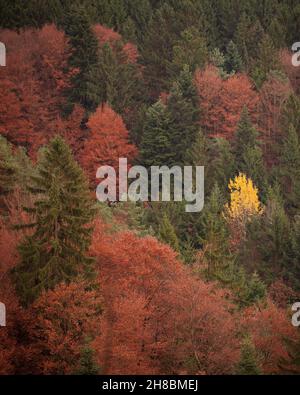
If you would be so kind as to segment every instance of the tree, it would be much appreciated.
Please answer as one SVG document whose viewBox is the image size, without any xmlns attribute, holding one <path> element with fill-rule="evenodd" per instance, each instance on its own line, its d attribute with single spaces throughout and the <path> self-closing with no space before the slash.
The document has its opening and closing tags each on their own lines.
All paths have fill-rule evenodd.
<svg viewBox="0 0 300 395">
<path fill-rule="evenodd" d="M 224 297 L 224 292 L 196 278 L 176 257 L 176 253 L 169 247 L 160 243 L 152 237 L 141 238 L 130 232 L 125 232 L 109 234 L 102 230 L 101 223 L 96 228 L 92 245 L 92 252 L 101 268 L 101 281 L 104 298 L 104 321 L 101 332 L 94 343 L 98 358 L 104 372 L 109 374 L 128 373 L 161 373 L 182 372 L 193 373 L 202 371 L 211 374 L 232 372 L 238 359 L 238 349 L 235 329 L 236 325 L 230 310 L 230 303 Z M 223 352 L 219 359 L 219 350 Z"/>
<path fill-rule="evenodd" d="M 268 34 L 264 34 L 264 35 L 258 45 L 257 61 L 254 67 L 253 65 L 252 76 L 257 87 L 260 88 L 265 80 L 267 79 L 268 74 L 272 71 L 280 70 L 280 63 L 278 57 L 277 52 L 272 40 Z"/>
<path fill-rule="evenodd" d="M 222 215 L 224 204 L 224 198 L 217 184 L 215 184 L 210 196 L 208 204 L 206 205 L 201 217 L 199 228 L 200 228 L 200 241 L 202 245 L 203 257 L 207 265 L 207 274 L 209 278 L 217 278 L 220 274 L 228 265 L 232 258 L 229 249 L 229 231 L 225 220 Z"/>
<path fill-rule="evenodd" d="M 100 370 L 94 359 L 95 357 L 94 355 L 95 353 L 91 347 L 87 344 L 82 348 L 79 362 L 80 366 L 79 367 L 75 372 L 75 374 L 80 375 L 98 375 Z"/>
<path fill-rule="evenodd" d="M 149 167 L 155 165 L 160 165 L 164 164 L 171 165 L 174 161 L 175 153 L 172 147 L 171 138 L 171 126 L 170 115 L 165 105 L 160 100 L 148 109 L 146 116 L 140 151 L 140 160 L 143 165 Z"/>
<path fill-rule="evenodd" d="M 266 179 L 262 153 L 258 139 L 258 133 L 252 125 L 247 108 L 244 106 L 235 136 L 234 143 L 234 151 L 236 162 L 236 170 L 245 174 L 252 179 L 259 188 L 262 194 L 266 189 Z"/>
<path fill-rule="evenodd" d="M 243 107 L 247 106 L 252 120 L 255 121 L 256 111 L 257 113 L 258 96 L 253 87 L 248 77 L 243 74 L 234 75 L 223 81 L 216 68 L 209 66 L 203 71 L 198 70 L 195 75 L 195 83 L 198 91 L 201 115 L 200 125 L 204 133 L 214 137 L 222 137 L 231 139 L 236 129 Z"/>
<path fill-rule="evenodd" d="M 33 227 L 33 234 L 25 238 L 19 248 L 21 260 L 14 271 L 14 276 L 18 293 L 23 304 L 27 305 L 35 300 L 43 290 L 52 289 L 60 282 L 68 282 L 77 275 L 83 266 L 86 274 L 91 274 L 91 259 L 87 255 L 92 228 L 88 224 L 92 221 L 93 211 L 88 189 L 82 171 L 73 158 L 69 148 L 60 137 L 55 137 L 43 153 L 38 165 L 38 175 L 32 178 L 31 192 L 36 196 L 34 207 L 28 209 L 34 217 L 34 222 L 29 225 Z"/>
<path fill-rule="evenodd" d="M 239 245 L 246 237 L 246 226 L 254 219 L 263 213 L 263 209 L 259 200 L 258 190 L 254 185 L 252 180 L 242 173 L 241 173 L 233 179 L 229 181 L 228 187 L 230 192 L 230 202 L 225 205 L 225 216 L 231 229 L 231 243 L 233 247 Z"/>
<path fill-rule="evenodd" d="M 300 144 L 298 135 L 294 127 L 290 126 L 288 134 L 283 143 L 281 162 L 280 170 L 283 177 L 283 188 L 288 206 L 289 210 L 296 210 L 299 208 L 300 190 Z"/>
<path fill-rule="evenodd" d="M 261 374 L 257 361 L 257 358 L 255 348 L 251 340 L 251 338 L 247 337 L 242 341 L 241 355 L 239 363 L 237 367 L 237 374 L 242 375 L 257 375 Z"/>
<path fill-rule="evenodd" d="M 83 351 L 86 348 L 86 339 L 94 339 L 97 334 L 99 334 L 102 316 L 103 300 L 99 290 L 92 290 L 89 283 L 84 281 L 72 281 L 69 285 L 61 283 L 53 289 L 42 293 L 38 299 L 28 308 L 29 315 L 31 319 L 27 324 L 27 346 L 24 350 L 28 350 L 27 357 L 24 362 L 25 366 L 25 370 L 31 367 L 36 374 L 51 375 L 64 375 L 77 373 L 96 373 L 96 364 L 92 367 L 90 364 L 90 354 Z"/>
<path fill-rule="evenodd" d="M 171 132 L 170 136 L 171 140 L 171 149 L 175 152 L 175 156 L 174 160 L 177 165 L 184 165 L 186 161 L 186 155 L 191 143 L 195 142 L 199 127 L 200 113 L 198 97 L 196 88 L 194 84 L 192 74 L 186 65 L 174 83 L 167 101 L 167 109 L 170 115 L 170 124 Z"/>
<path fill-rule="evenodd" d="M 266 205 L 263 214 L 256 223 L 255 220 L 248 229 L 248 242 L 252 241 L 249 246 L 248 251 L 255 250 L 258 254 L 256 269 L 263 277 L 266 282 L 269 283 L 276 280 L 279 274 L 287 279 L 291 268 L 289 257 L 291 249 L 290 240 L 290 223 L 283 206 L 283 200 L 278 185 L 276 185 L 268 190 Z"/>
<path fill-rule="evenodd" d="M 17 181 L 17 166 L 16 162 L 13 157 L 12 148 L 5 138 L 0 135 L 0 196 L 1 198 L 11 192 L 15 186 Z"/>
<path fill-rule="evenodd" d="M 249 218 L 253 215 L 261 214 L 262 208 L 258 196 L 258 190 L 254 185 L 251 179 L 248 179 L 244 174 L 240 173 L 234 180 L 230 180 L 228 187 L 230 191 L 230 204 L 226 206 L 229 218 L 245 220 Z"/>
<path fill-rule="evenodd" d="M 271 72 L 268 76 L 267 80 L 264 83 L 260 91 L 260 97 L 258 109 L 258 126 L 261 131 L 261 136 L 264 143 L 264 156 L 268 164 L 274 164 L 275 159 L 278 154 L 274 150 L 281 141 L 283 137 L 280 122 L 282 110 L 285 106 L 290 95 L 292 93 L 290 84 L 287 78 L 282 73 L 276 72 Z"/>
<path fill-rule="evenodd" d="M 257 19 L 253 21 L 248 15 L 244 12 L 241 16 L 238 24 L 236 30 L 235 34 L 234 41 L 237 45 L 238 50 L 243 62 L 243 67 L 244 71 L 249 72 L 253 64 L 253 59 L 257 59 L 257 54 L 258 52 L 257 45 L 261 40 L 263 36 L 263 29 L 260 23 Z"/>
<path fill-rule="evenodd" d="M 96 182 L 96 172 L 99 167 L 109 165 L 117 169 L 119 165 L 119 158 L 127 158 L 129 163 L 134 159 L 137 153 L 136 147 L 130 143 L 128 132 L 121 117 L 113 111 L 109 105 L 106 104 L 99 107 L 95 113 L 90 117 L 87 126 L 89 129 L 88 138 L 85 139 L 83 148 L 80 154 L 80 161 L 84 169 L 88 175 L 92 186 L 94 186 Z"/>
<path fill-rule="evenodd" d="M 161 240 L 166 243 L 170 245 L 175 251 L 179 251 L 179 242 L 173 226 L 172 225 L 169 219 L 166 214 L 167 213 L 164 213 L 159 228 L 159 232 Z"/>
<path fill-rule="evenodd" d="M 173 58 L 172 62 L 170 66 L 171 72 L 175 77 L 181 72 L 185 65 L 188 65 L 191 72 L 194 73 L 197 68 L 203 68 L 207 60 L 208 54 L 206 41 L 198 30 L 194 27 L 190 27 L 181 33 L 181 37 L 173 48 Z"/>
<path fill-rule="evenodd" d="M 227 71 L 228 73 L 235 72 L 241 72 L 242 70 L 242 61 L 238 51 L 237 47 L 233 41 L 231 40 L 228 44 L 226 50 L 226 58 L 225 62 Z"/>
<path fill-rule="evenodd" d="M 71 108 L 75 103 L 79 103 L 88 111 L 94 111 L 101 102 L 105 101 L 105 91 L 99 77 L 99 60 L 98 53 L 99 49 L 97 39 L 92 31 L 90 18 L 84 6 L 76 4 L 69 8 L 65 14 L 62 24 L 66 34 L 69 38 L 70 44 L 73 49 L 72 53 L 69 59 L 69 63 L 70 67 L 79 69 L 79 73 L 72 78 L 72 87 L 68 90 L 69 102 Z"/>
<path fill-rule="evenodd" d="M 214 179 L 218 184 L 225 197 L 228 193 L 227 186 L 229 181 L 235 174 L 235 159 L 233 154 L 231 145 L 229 141 L 225 139 L 220 137 L 212 140 L 210 147 L 210 151 L 208 167 L 209 165 L 210 169 L 210 176 L 206 178 L 206 185 L 210 186 L 209 183 L 210 179 Z"/>
<path fill-rule="evenodd" d="M 300 217 L 296 216 L 292 225 L 291 240 L 291 259 L 292 267 L 288 267 L 290 274 L 290 280 L 297 289 L 299 289 L 299 285 L 297 280 L 295 279 L 299 278 L 300 266 L 299 264 L 300 260 Z"/>
<path fill-rule="evenodd" d="M 285 309 L 281 309 L 275 306 L 271 301 L 267 301 L 267 303 L 258 307 L 256 306 L 251 306 L 245 310 L 241 322 L 241 329 L 251 336 L 253 344 L 256 350 L 261 370 L 263 374 L 277 374 L 282 372 L 281 364 L 283 360 L 287 361 L 291 361 L 288 351 L 288 347 L 284 339 L 297 339 L 297 330 L 289 322 Z"/>
</svg>

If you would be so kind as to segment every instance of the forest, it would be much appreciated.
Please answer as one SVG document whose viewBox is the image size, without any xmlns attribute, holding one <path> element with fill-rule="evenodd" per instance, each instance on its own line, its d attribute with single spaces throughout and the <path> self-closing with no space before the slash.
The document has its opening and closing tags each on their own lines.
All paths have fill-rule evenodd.
<svg viewBox="0 0 300 395">
<path fill-rule="evenodd" d="M 294 63 L 293 45 L 300 42 L 300 0 L 50 0 L 0 0 L 0 41 L 6 48 L 6 66 L 0 66 L 0 300 L 6 307 L 6 326 L 0 327 L 0 375 L 300 375 L 300 325 L 292 325 L 293 305 L 300 301 L 300 65 Z M 154 202 L 99 202 L 96 197 L 97 169 L 105 164 L 118 169 L 120 158 L 127 158 L 128 166 L 205 166 L 205 202 L 202 212 L 188 213 L 185 209 L 186 201 Z"/>
</svg>

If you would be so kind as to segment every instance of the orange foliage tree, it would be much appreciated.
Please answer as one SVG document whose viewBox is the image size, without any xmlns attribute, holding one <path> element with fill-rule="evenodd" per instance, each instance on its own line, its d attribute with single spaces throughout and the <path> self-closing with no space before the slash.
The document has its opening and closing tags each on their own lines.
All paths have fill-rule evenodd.
<svg viewBox="0 0 300 395">
<path fill-rule="evenodd" d="M 285 340 L 288 339 L 297 339 L 297 331 L 287 317 L 286 311 L 275 306 L 273 302 L 269 301 L 266 306 L 254 306 L 247 309 L 244 313 L 244 317 L 242 321 L 242 328 L 251 335 L 254 344 L 258 353 L 259 361 L 263 371 L 266 374 L 278 374 L 281 370 L 280 363 L 289 361 L 290 359 Z"/>
<path fill-rule="evenodd" d="M 119 164 L 119 158 L 123 157 L 128 159 L 128 163 L 136 156 L 137 150 L 135 146 L 129 142 L 129 136 L 125 125 L 121 117 L 117 114 L 106 104 L 104 106 L 100 106 L 94 114 L 90 118 L 87 125 L 89 129 L 88 138 L 84 141 L 84 145 L 80 157 L 80 161 L 83 167 L 86 171 L 89 177 L 90 181 L 94 184 L 96 180 L 96 172 L 98 168 L 103 165 L 109 165 L 117 169 Z"/>
<path fill-rule="evenodd" d="M 90 252 L 96 257 L 101 273 L 101 281 L 104 300 L 104 316 L 101 333 L 94 343 L 98 358 L 104 372 L 109 374 L 174 373 L 188 372 L 207 373 L 221 373 L 232 372 L 238 357 L 234 318 L 229 311 L 230 306 L 224 298 L 224 294 L 194 277 L 177 259 L 175 252 L 152 237 L 140 238 L 129 232 L 109 235 L 103 231 L 103 225 L 98 222 Z M 192 360 L 192 366 L 188 365 Z"/>
<path fill-rule="evenodd" d="M 40 30 L 26 29 L 20 34 L 10 31 L 2 31 L 2 39 L 7 45 L 7 67 L 1 68 L 1 78 L 4 82 L 1 86 L 1 92 L 2 102 L 5 103 L 8 97 L 7 103 L 2 109 L 2 118 L 5 122 L 0 131 L 6 135 L 9 140 L 16 144 L 26 145 L 34 153 L 40 146 L 44 144 L 57 132 L 62 106 L 65 100 L 63 92 L 69 86 L 71 76 L 78 71 L 72 70 L 65 72 L 70 51 L 67 39 L 64 34 L 53 25 L 48 25 Z"/>
<path fill-rule="evenodd" d="M 222 137 L 230 139 L 235 131 L 242 111 L 245 105 L 248 109 L 253 122 L 255 123 L 255 115 L 258 103 L 258 96 L 253 87 L 248 77 L 243 74 L 237 74 L 225 80 L 222 79 L 216 67 L 212 66 L 208 66 L 203 70 L 197 70 L 195 74 L 195 82 L 198 92 L 200 100 L 200 108 L 202 116 L 201 121 L 201 127 L 208 135 Z"/>
</svg>

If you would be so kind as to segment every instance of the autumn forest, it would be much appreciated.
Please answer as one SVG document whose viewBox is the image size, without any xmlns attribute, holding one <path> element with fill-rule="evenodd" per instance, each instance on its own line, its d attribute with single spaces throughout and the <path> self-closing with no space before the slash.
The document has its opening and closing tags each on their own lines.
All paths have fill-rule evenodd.
<svg viewBox="0 0 300 395">
<path fill-rule="evenodd" d="M 0 66 L 0 300 L 6 311 L 5 325 L 0 323 L 0 375 L 300 375 L 300 314 L 291 307 L 300 302 L 300 52 L 300 7 L 299 0 L 42 0 L 0 0 L 0 42 L 5 46 L 5 63 Z M 103 165 L 118 168 L 120 158 L 127 158 L 128 166 L 204 166 L 205 183 L 203 211 L 191 213 L 185 211 L 185 201 L 97 201 L 97 169 Z"/>
</svg>

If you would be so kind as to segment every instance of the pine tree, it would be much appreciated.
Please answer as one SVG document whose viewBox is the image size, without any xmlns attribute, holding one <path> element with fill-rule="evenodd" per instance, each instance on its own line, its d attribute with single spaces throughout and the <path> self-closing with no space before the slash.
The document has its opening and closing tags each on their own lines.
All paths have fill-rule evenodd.
<svg viewBox="0 0 300 395">
<path fill-rule="evenodd" d="M 236 44 L 243 63 L 243 70 L 247 72 L 250 70 L 253 64 L 253 60 L 257 58 L 257 51 L 258 53 L 257 45 L 261 40 L 263 36 L 264 32 L 259 20 L 253 21 L 245 12 L 241 15 L 235 34 L 234 41 Z"/>
<path fill-rule="evenodd" d="M 251 74 L 254 80 L 257 87 L 260 88 L 265 80 L 266 81 L 268 74 L 272 71 L 280 71 L 280 65 L 278 59 L 277 52 L 272 40 L 271 39 L 268 34 L 265 34 L 259 43 L 258 48 L 257 60 L 255 66 L 253 66 Z"/>
<path fill-rule="evenodd" d="M 290 126 L 294 127 L 297 133 L 299 138 L 300 138 L 300 98 L 295 94 L 291 94 L 287 100 L 282 111 L 281 118 L 282 129 L 284 130 L 288 130 Z"/>
<path fill-rule="evenodd" d="M 73 158 L 70 149 L 64 142 L 61 137 L 55 137 L 43 153 L 38 164 L 38 174 L 32 177 L 30 190 L 36 198 L 33 208 L 27 208 L 34 218 L 34 222 L 30 225 L 33 229 L 32 235 L 26 237 L 19 247 L 21 261 L 14 271 L 14 275 L 17 290 L 21 300 L 24 305 L 31 303 L 43 290 L 52 289 L 59 283 L 63 281 L 68 282 L 82 271 L 87 276 L 93 275 L 92 259 L 87 256 L 87 252 L 90 242 L 92 228 L 88 225 L 91 221 L 94 213 L 86 181 L 80 168 Z"/>
<path fill-rule="evenodd" d="M 289 272 L 289 278 L 291 282 L 296 289 L 299 290 L 300 288 L 299 281 L 298 281 L 300 274 L 300 216 L 296 215 L 292 225 L 291 240 L 291 257 L 290 261 L 291 261 L 290 265 L 288 266 Z"/>
<path fill-rule="evenodd" d="M 211 190 L 210 180 L 215 180 L 218 184 L 225 196 L 228 191 L 227 187 L 229 180 L 233 178 L 235 174 L 235 159 L 233 154 L 231 145 L 229 141 L 222 138 L 216 138 L 210 146 L 209 163 L 210 170 L 209 171 L 209 178 L 206 177 L 206 184 L 208 189 Z"/>
<path fill-rule="evenodd" d="M 2 136 L 0 136 L 0 207 L 5 208 L 6 206 L 5 199 L 7 199 L 9 194 L 17 187 L 21 190 L 23 194 L 26 193 L 26 188 L 28 184 L 30 176 L 34 173 L 33 166 L 23 147 L 19 147 L 13 153 L 13 149 L 9 142 Z"/>
<path fill-rule="evenodd" d="M 242 71 L 242 60 L 239 54 L 238 49 L 234 42 L 231 40 L 227 46 L 226 51 L 225 63 L 228 74 L 229 73 Z"/>
<path fill-rule="evenodd" d="M 95 353 L 91 347 L 87 344 L 82 348 L 79 363 L 80 367 L 76 370 L 75 374 L 78 375 L 98 375 L 100 371 L 100 370 L 99 366 L 95 363 L 94 359 L 94 355 Z"/>
<path fill-rule="evenodd" d="M 74 103 L 79 103 L 88 111 L 94 111 L 101 102 L 105 101 L 105 90 L 104 83 L 101 79 L 99 63 L 99 53 L 98 42 L 91 28 L 91 22 L 84 5 L 75 4 L 67 10 L 64 18 L 62 24 L 66 34 L 69 38 L 71 46 L 73 50 L 69 60 L 70 67 L 79 69 L 79 72 L 72 78 L 72 86 L 67 93 L 69 98 L 70 109 L 67 110 L 71 112 Z"/>
<path fill-rule="evenodd" d="M 193 76 L 188 67 L 186 65 L 173 85 L 168 99 L 167 108 L 170 115 L 171 139 L 172 150 L 176 153 L 175 164 L 183 166 L 187 160 L 187 152 L 190 147 L 196 140 L 197 134 L 199 127 L 200 114 L 197 90 L 193 82 Z"/>
<path fill-rule="evenodd" d="M 218 185 L 216 183 L 210 195 L 209 200 L 204 209 L 201 215 L 199 230 L 203 253 L 205 261 L 207 264 L 207 273 L 209 278 L 216 278 L 225 269 L 231 260 L 229 249 L 229 232 L 223 215 L 222 214 L 224 206 L 224 199 Z"/>
<path fill-rule="evenodd" d="M 159 226 L 159 234 L 162 241 L 170 245 L 175 251 L 179 251 L 179 243 L 175 230 L 168 217 L 164 212 L 161 222 Z"/>
<path fill-rule="evenodd" d="M 17 164 L 13 156 L 12 147 L 3 136 L 0 135 L 0 197 L 6 196 L 9 192 L 13 190 L 17 182 L 17 173 L 18 171 Z"/>
<path fill-rule="evenodd" d="M 287 137 L 284 141 L 281 158 L 280 172 L 283 178 L 283 188 L 286 200 L 288 204 L 288 208 L 292 213 L 300 207 L 299 200 L 300 202 L 300 144 L 298 135 L 294 127 L 290 126 Z"/>
<path fill-rule="evenodd" d="M 266 191 L 266 175 L 263 160 L 262 151 L 258 139 L 258 133 L 252 125 L 248 111 L 249 110 L 245 107 L 242 112 L 239 124 L 236 132 L 234 144 L 234 152 L 236 160 L 236 172 L 242 172 L 252 179 L 259 189 L 262 196 Z"/>
<path fill-rule="evenodd" d="M 124 117 L 128 116 L 128 113 L 132 113 L 132 109 L 138 107 L 141 102 L 142 92 L 142 84 L 140 76 L 140 72 L 137 65 L 128 61 L 128 57 L 124 49 L 122 41 L 114 43 L 113 49 L 109 44 L 104 44 L 100 51 L 99 72 L 101 76 L 102 85 L 104 86 L 106 100 L 116 112 Z"/>
<path fill-rule="evenodd" d="M 268 197 L 264 214 L 262 218 L 262 228 L 256 231 L 252 235 L 255 239 L 263 261 L 265 264 L 267 272 L 270 271 L 270 267 L 274 268 L 275 267 L 282 272 L 284 272 L 285 268 L 289 261 L 288 257 L 290 250 L 290 224 L 289 219 L 285 212 L 283 205 L 283 200 L 280 194 L 279 188 L 276 184 L 274 188 L 269 188 Z"/>
<path fill-rule="evenodd" d="M 245 288 L 240 296 L 241 298 L 242 296 L 242 302 L 243 306 L 249 306 L 265 298 L 266 294 L 266 287 L 264 283 L 262 281 L 257 273 L 258 272 L 254 272 L 250 278 L 251 279 L 247 279 L 247 283 Z"/>
<path fill-rule="evenodd" d="M 242 344 L 240 360 L 237 367 L 237 372 L 235 372 L 239 375 L 260 375 L 261 371 L 258 365 L 256 353 L 255 348 L 250 338 L 248 336 L 243 342 Z"/>
<path fill-rule="evenodd" d="M 143 165 L 147 167 L 158 165 L 170 165 L 174 160 L 174 152 L 172 148 L 170 134 L 171 127 L 170 124 L 170 117 L 166 107 L 160 100 L 148 109 L 146 116 L 140 152 L 140 160 Z"/>
<path fill-rule="evenodd" d="M 183 69 L 185 65 L 188 65 L 190 70 L 194 73 L 197 68 L 203 68 L 207 60 L 208 54 L 207 46 L 205 38 L 201 34 L 194 26 L 185 30 L 181 34 L 181 38 L 176 44 L 173 48 L 173 60 L 170 66 L 170 74 L 176 76 Z"/>
</svg>

